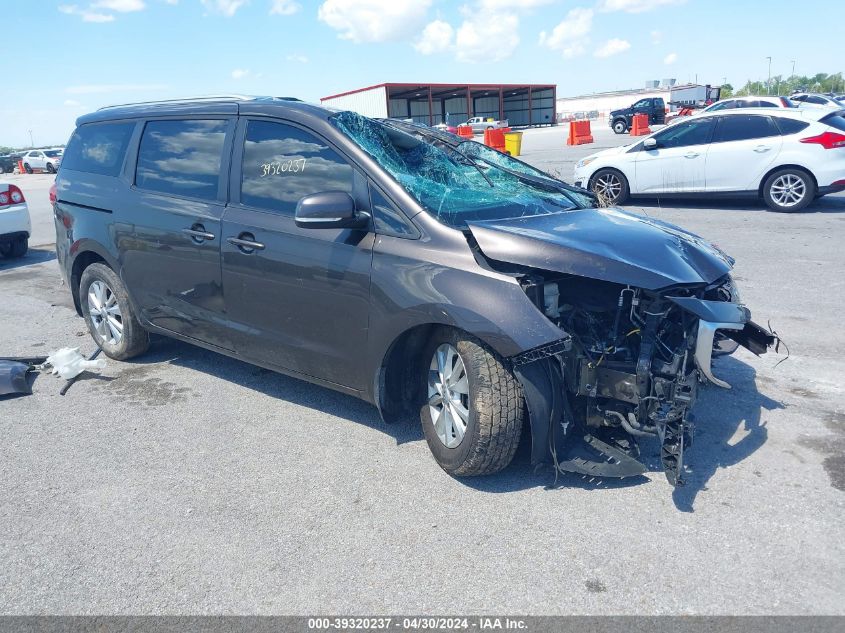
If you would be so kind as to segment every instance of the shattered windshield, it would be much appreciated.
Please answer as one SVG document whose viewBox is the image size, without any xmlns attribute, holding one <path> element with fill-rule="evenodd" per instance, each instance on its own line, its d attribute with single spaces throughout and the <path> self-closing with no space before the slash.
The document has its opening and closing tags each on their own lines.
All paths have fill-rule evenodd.
<svg viewBox="0 0 845 633">
<path fill-rule="evenodd" d="M 467 221 L 499 219 L 547 214 L 551 212 L 576 209 L 579 205 L 550 184 L 528 182 L 515 174 L 499 168 L 487 161 L 478 161 L 444 142 L 427 142 L 403 131 L 351 112 L 342 112 L 332 117 L 333 124 L 369 154 L 421 204 L 437 220 L 454 228 L 465 229 Z"/>
</svg>

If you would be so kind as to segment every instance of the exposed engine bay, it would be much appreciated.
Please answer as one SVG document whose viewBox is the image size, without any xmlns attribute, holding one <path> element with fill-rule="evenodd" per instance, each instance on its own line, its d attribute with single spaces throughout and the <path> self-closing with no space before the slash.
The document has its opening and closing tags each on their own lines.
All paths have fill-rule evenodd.
<svg viewBox="0 0 845 633">
<path fill-rule="evenodd" d="M 570 275 L 549 278 L 529 275 L 520 281 L 535 305 L 569 337 L 566 347 L 554 354 L 556 379 L 562 383 L 560 427 L 549 430 L 549 449 L 557 469 L 598 476 L 625 477 L 644 473 L 647 467 L 639 461 L 638 438 L 654 438 L 660 445 L 660 462 L 670 484 L 683 484 L 685 451 L 692 444 L 694 419 L 692 412 L 699 383 L 708 380 L 722 387 L 730 387 L 711 372 L 711 356 L 734 351 L 739 343 L 759 354 L 775 341 L 773 335 L 750 322 L 750 312 L 738 302 L 739 295 L 728 274 L 710 285 L 682 286 L 654 291 Z"/>
</svg>

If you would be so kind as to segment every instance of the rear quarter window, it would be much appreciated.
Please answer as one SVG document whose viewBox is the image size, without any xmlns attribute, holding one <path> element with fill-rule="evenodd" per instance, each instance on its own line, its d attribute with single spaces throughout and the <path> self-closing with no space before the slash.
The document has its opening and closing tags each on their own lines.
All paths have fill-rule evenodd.
<svg viewBox="0 0 845 633">
<path fill-rule="evenodd" d="M 791 135 L 802 131 L 809 126 L 808 122 L 788 118 L 774 117 L 774 120 L 782 135 Z"/>
<path fill-rule="evenodd" d="M 108 176 L 117 176 L 120 172 L 135 125 L 134 121 L 122 123 L 93 123 L 80 126 L 74 132 L 64 153 L 62 164 L 62 170 L 66 169 Z"/>
</svg>

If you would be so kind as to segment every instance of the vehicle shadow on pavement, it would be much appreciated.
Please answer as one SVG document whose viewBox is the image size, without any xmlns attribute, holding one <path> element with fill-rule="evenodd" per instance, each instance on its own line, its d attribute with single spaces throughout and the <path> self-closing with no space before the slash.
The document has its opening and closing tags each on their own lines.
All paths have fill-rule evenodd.
<svg viewBox="0 0 845 633">
<path fill-rule="evenodd" d="M 664 208 L 675 209 L 701 210 L 711 212 L 716 211 L 769 212 L 763 201 L 744 198 L 736 199 L 686 199 L 673 197 L 665 199 L 636 199 L 629 202 L 623 207 L 631 211 L 640 211 L 646 214 L 651 210 Z M 806 209 L 794 214 L 797 216 L 816 213 L 845 213 L 845 196 L 838 195 L 823 197 L 812 202 Z M 775 214 L 779 215 L 792 215 L 790 214 Z"/>
<path fill-rule="evenodd" d="M 56 252 L 50 247 L 46 248 L 30 248 L 26 255 L 21 258 L 7 259 L 0 256 L 0 272 L 36 264 L 47 262 L 56 259 Z"/>
<path fill-rule="evenodd" d="M 729 391 L 710 384 L 701 390 L 694 410 L 696 427 L 693 444 L 687 454 L 687 462 L 691 467 L 685 478 L 685 485 L 674 489 L 673 498 L 676 508 L 683 512 L 693 512 L 695 502 L 699 494 L 708 490 L 707 484 L 718 470 L 732 467 L 743 461 L 760 448 L 768 439 L 767 422 L 762 412 L 786 408 L 783 403 L 761 394 L 756 388 L 756 371 L 752 366 L 732 357 L 724 357 L 714 362 L 715 373 L 733 386 Z"/>
<path fill-rule="evenodd" d="M 258 392 L 273 398 L 318 411 L 358 424 L 365 425 L 395 438 L 397 445 L 424 439 L 418 422 L 413 426 L 402 421 L 392 424 L 384 423 L 375 407 L 357 398 L 292 377 L 170 338 L 153 336 L 151 349 L 141 357 L 131 360 L 131 364 L 151 364 L 168 363 L 222 378 L 227 381 Z"/>
<path fill-rule="evenodd" d="M 695 407 L 696 429 L 693 445 L 686 454 L 691 470 L 685 477 L 685 485 L 674 489 L 673 500 L 679 511 L 691 513 L 698 494 L 708 490 L 707 484 L 718 470 L 736 465 L 758 450 L 767 440 L 766 420 L 762 419 L 762 412 L 784 408 L 783 404 L 760 393 L 755 385 L 756 372 L 753 367 L 732 357 L 716 360 L 715 368 L 718 375 L 732 384 L 733 389 L 727 390 L 710 385 L 702 389 Z M 356 398 L 165 337 L 154 337 L 150 351 L 141 358 L 133 360 L 132 364 L 149 364 L 168 363 L 221 377 L 230 382 L 277 399 L 313 409 L 358 424 L 362 424 L 394 438 L 397 444 L 424 441 L 418 417 L 410 416 L 389 425 L 382 421 L 375 407 Z M 481 492 L 496 493 L 514 492 L 540 486 L 549 489 L 609 490 L 642 485 L 662 477 L 657 440 L 647 439 L 640 443 L 641 459 L 648 469 L 646 475 L 622 479 L 593 477 L 572 473 L 560 473 L 555 484 L 554 469 L 546 465 L 536 470 L 530 464 L 530 432 L 526 425 L 514 461 L 501 472 L 485 477 L 459 479 L 460 483 Z"/>
</svg>

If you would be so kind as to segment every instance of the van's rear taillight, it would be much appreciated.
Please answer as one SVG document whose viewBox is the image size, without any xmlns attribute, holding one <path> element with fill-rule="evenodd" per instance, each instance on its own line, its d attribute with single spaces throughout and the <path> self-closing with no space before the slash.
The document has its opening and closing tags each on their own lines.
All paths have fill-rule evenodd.
<svg viewBox="0 0 845 633">
<path fill-rule="evenodd" d="M 845 135 L 833 132 L 825 132 L 819 135 L 802 139 L 800 139 L 800 143 L 815 144 L 820 144 L 826 149 L 831 149 L 845 147 Z"/>
<path fill-rule="evenodd" d="M 55 182 L 54 182 L 50 188 L 49 191 L 49 195 L 50 203 L 54 205 L 57 201 L 57 186 Z"/>
</svg>

